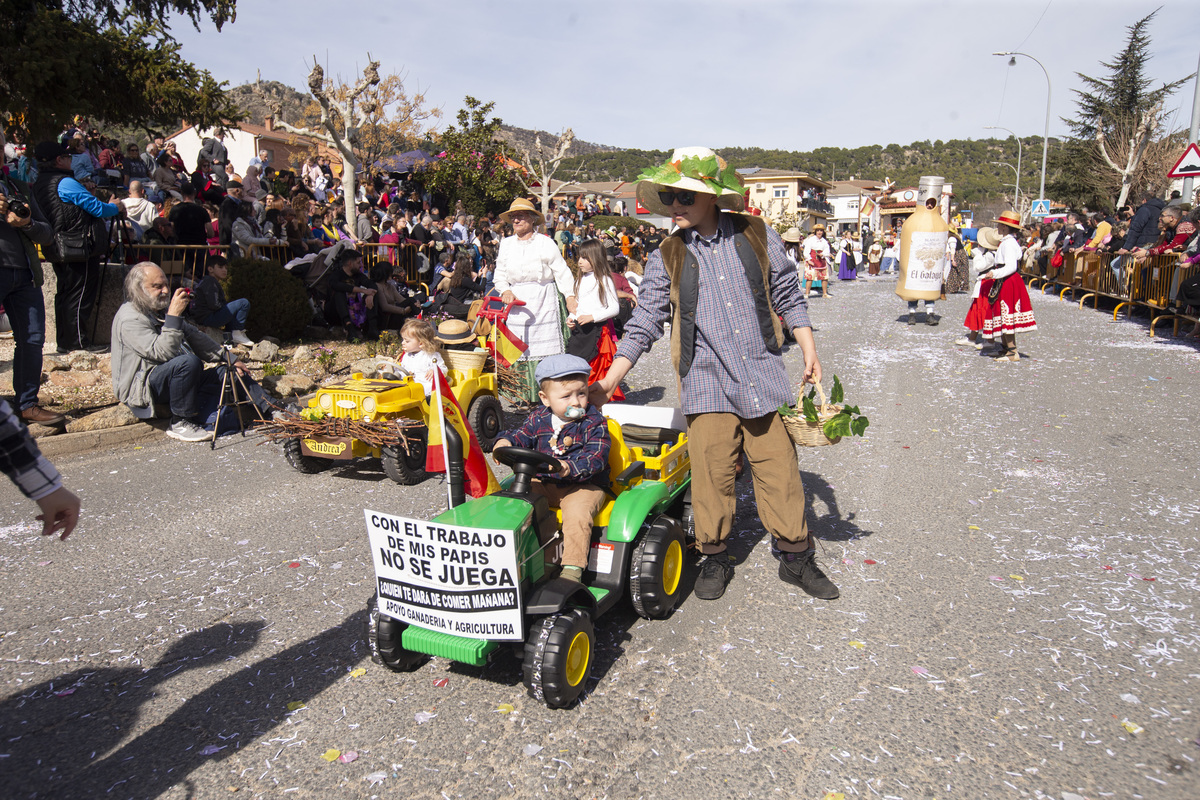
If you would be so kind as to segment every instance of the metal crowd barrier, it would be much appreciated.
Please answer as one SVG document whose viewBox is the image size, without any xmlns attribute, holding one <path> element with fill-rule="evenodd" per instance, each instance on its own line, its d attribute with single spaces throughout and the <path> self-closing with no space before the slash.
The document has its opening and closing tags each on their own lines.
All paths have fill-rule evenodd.
<svg viewBox="0 0 1200 800">
<path fill-rule="evenodd" d="M 251 245 L 246 248 L 245 255 L 252 258 L 261 258 L 282 265 L 286 264 L 294 258 L 290 245 L 284 244 L 278 244 L 276 245 Z"/>
<path fill-rule="evenodd" d="M 360 243 L 355 246 L 363 255 L 365 268 L 369 271 L 372 266 L 382 260 L 392 264 L 408 285 L 415 287 L 423 281 L 420 271 L 422 263 L 418 249 L 415 245 L 403 244 Z"/>
<path fill-rule="evenodd" d="M 197 281 L 204 276 L 206 259 L 212 255 L 221 255 L 229 258 L 229 247 L 218 245 L 162 245 L 135 243 L 129 243 L 114 247 L 109 256 L 109 263 L 123 263 L 132 265 L 144 261 L 149 261 L 158 265 L 171 280 L 186 278 Z"/>
<path fill-rule="evenodd" d="M 1154 335 L 1156 325 L 1160 322 L 1167 320 L 1172 321 L 1173 327 L 1172 336 L 1178 336 L 1180 321 L 1188 321 L 1194 324 L 1200 323 L 1200 314 L 1187 314 L 1176 304 L 1173 309 L 1168 311 L 1153 318 L 1150 325 L 1150 336 Z M 1167 297 L 1168 303 L 1177 304 L 1177 293 L 1182 282 L 1200 275 L 1200 264 L 1185 267 L 1177 265 L 1174 269 Z"/>
</svg>

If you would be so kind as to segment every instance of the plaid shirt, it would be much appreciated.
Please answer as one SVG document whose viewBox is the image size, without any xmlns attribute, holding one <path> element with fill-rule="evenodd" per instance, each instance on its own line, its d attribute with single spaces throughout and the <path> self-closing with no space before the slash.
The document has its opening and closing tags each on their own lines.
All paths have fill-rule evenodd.
<svg viewBox="0 0 1200 800">
<path fill-rule="evenodd" d="M 0 400 L 0 468 L 28 498 L 38 500 L 62 487 L 61 477 L 55 467 L 43 456 L 34 440 L 19 422 L 8 403 Z"/>
<path fill-rule="evenodd" d="M 781 405 L 793 405 L 796 396 L 781 356 L 768 351 L 760 332 L 752 294 L 744 268 L 735 248 L 733 224 L 725 214 L 721 214 L 716 235 L 710 241 L 689 230 L 682 232 L 684 242 L 699 264 L 699 290 L 696 314 L 696 344 L 691 368 L 682 383 L 682 410 L 685 415 L 716 412 L 733 413 L 748 420 L 774 412 Z M 615 353 L 635 363 L 663 333 L 665 323 L 671 319 L 670 282 L 659 250 L 650 255 L 638 294 L 638 304 Z M 767 226 L 767 247 L 770 263 L 771 308 L 782 316 L 787 329 L 811 327 L 795 266 L 787 258 L 780 235 Z"/>
<path fill-rule="evenodd" d="M 606 420 L 594 406 L 589 405 L 583 419 L 565 422 L 555 438 L 550 409 L 543 405 L 531 412 L 519 429 L 500 433 L 498 437 L 509 440 L 514 446 L 535 450 L 568 463 L 569 475 L 566 479 L 542 474 L 538 480 L 562 483 L 607 483 L 608 471 L 608 459 L 611 443 Z"/>
</svg>

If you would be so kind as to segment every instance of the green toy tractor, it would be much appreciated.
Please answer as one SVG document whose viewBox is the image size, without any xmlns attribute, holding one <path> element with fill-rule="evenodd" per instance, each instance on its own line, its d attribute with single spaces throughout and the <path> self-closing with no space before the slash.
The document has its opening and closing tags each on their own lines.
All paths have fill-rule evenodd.
<svg viewBox="0 0 1200 800">
<path fill-rule="evenodd" d="M 395 671 L 413 671 L 434 655 L 480 667 L 509 647 L 521 658 L 524 683 L 533 697 L 554 709 L 569 706 L 582 694 L 590 674 L 595 648 L 593 621 L 627 597 L 636 613 L 650 619 L 667 618 L 680 600 L 690 529 L 690 463 L 682 415 L 675 409 L 647 409 L 611 404 L 604 407 L 612 440 L 609 463 L 611 497 L 595 519 L 588 566 L 582 583 L 555 576 L 549 553 L 560 541 L 561 513 L 530 491 L 531 479 L 543 469 L 554 469 L 555 459 L 538 452 L 514 447 L 495 448 L 494 457 L 513 468 L 514 474 L 501 491 L 457 505 L 429 521 L 402 518 L 366 509 L 365 513 L 377 579 L 376 593 L 369 599 L 366 637 L 373 660 Z"/>
</svg>

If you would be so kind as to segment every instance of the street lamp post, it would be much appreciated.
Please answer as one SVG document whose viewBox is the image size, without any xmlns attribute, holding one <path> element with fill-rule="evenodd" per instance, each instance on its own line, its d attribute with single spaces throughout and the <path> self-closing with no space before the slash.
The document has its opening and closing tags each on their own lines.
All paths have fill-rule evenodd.
<svg viewBox="0 0 1200 800">
<path fill-rule="evenodd" d="M 1014 186 L 1014 192 L 1015 208 L 1020 214 L 1019 191 L 1019 181 L 1020 169 L 1022 158 L 1022 144 L 1020 139 L 1012 130 L 999 126 L 984 126 L 984 129 L 994 130 L 995 129 L 1003 130 L 1011 134 L 1016 139 L 1018 146 L 1018 159 L 1016 169 L 1017 174 L 1016 183 Z M 992 162 L 996 164 L 1001 162 Z"/>
<path fill-rule="evenodd" d="M 1031 59 L 1040 66 L 1047 80 L 1047 104 L 1043 143 L 1043 153 L 1041 171 L 1041 179 L 1038 199 L 1045 199 L 1045 183 L 1048 148 L 1048 137 L 1051 108 L 1051 99 L 1052 87 L 1048 72 L 1042 63 L 1037 59 L 1025 53 L 1012 51 L 992 53 L 997 56 L 1010 56 L 1009 66 L 1015 66 L 1015 56 L 1023 56 Z"/>
<path fill-rule="evenodd" d="M 1021 214 L 1021 206 L 1019 198 L 1019 189 L 1016 183 L 1014 185 L 1014 207 L 1019 216 Z M 1016 180 L 1019 181 L 1019 173 L 1016 167 L 1006 162 L 992 161 L 991 164 L 1005 166 L 1011 169 L 1013 169 L 1016 176 Z"/>
</svg>

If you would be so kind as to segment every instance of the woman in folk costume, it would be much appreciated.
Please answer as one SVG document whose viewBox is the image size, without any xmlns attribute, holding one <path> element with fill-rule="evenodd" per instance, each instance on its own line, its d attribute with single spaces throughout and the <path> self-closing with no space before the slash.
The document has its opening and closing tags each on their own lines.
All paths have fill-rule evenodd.
<svg viewBox="0 0 1200 800">
<path fill-rule="evenodd" d="M 828 289 L 828 267 L 831 260 L 831 252 L 829 243 L 825 238 L 825 226 L 819 223 L 813 226 L 811 234 L 805 238 L 802 247 L 805 265 L 803 289 L 806 299 L 813 281 L 819 281 L 821 285 L 823 298 L 829 296 Z"/>
<path fill-rule="evenodd" d="M 857 277 L 857 263 L 853 247 L 853 240 L 851 236 L 851 232 L 848 230 L 843 233 L 840 243 L 839 254 L 839 274 L 838 276 L 840 280 L 855 280 Z"/>
<path fill-rule="evenodd" d="M 951 226 L 947 247 L 947 270 L 944 285 L 944 293 L 959 293 L 966 292 L 971 285 L 970 280 L 970 260 L 958 230 Z"/>
<path fill-rule="evenodd" d="M 508 328 L 528 346 L 520 361 L 528 375 L 529 402 L 535 402 L 538 388 L 532 378 L 537 364 L 547 356 L 563 353 L 565 340 L 561 297 L 565 297 L 567 310 L 574 314 L 576 303 L 574 292 L 574 279 L 556 243 L 549 237 L 537 232 L 543 221 L 541 211 L 525 198 L 517 198 L 500 217 L 513 227 L 513 235 L 502 239 L 497 256 L 494 277 L 494 287 L 506 304 L 520 299 L 525 305 L 512 308 L 507 321 Z"/>
<path fill-rule="evenodd" d="M 1020 358 L 1016 343 L 1016 334 L 1035 331 L 1037 327 L 1026 286 L 1017 272 L 1022 254 L 1022 248 L 1016 237 L 1021 231 L 1020 217 L 1015 211 L 1005 211 L 995 222 L 999 239 L 995 259 L 995 265 L 981 284 L 981 294 L 987 297 L 989 310 L 983 329 L 984 338 L 1000 341 L 1002 346 L 996 358 L 1002 362 L 1019 362 Z"/>
<path fill-rule="evenodd" d="M 972 291 L 972 302 L 963 324 L 967 331 L 966 335 L 954 341 L 955 345 L 974 346 L 976 350 L 982 350 L 981 333 L 989 316 L 990 308 L 987 298 L 982 292 L 983 275 L 995 267 L 994 252 L 1000 243 L 1000 238 L 995 228 L 985 227 L 978 230 L 976 245 L 972 250 L 971 259 L 971 270 L 975 275 Z"/>
</svg>

